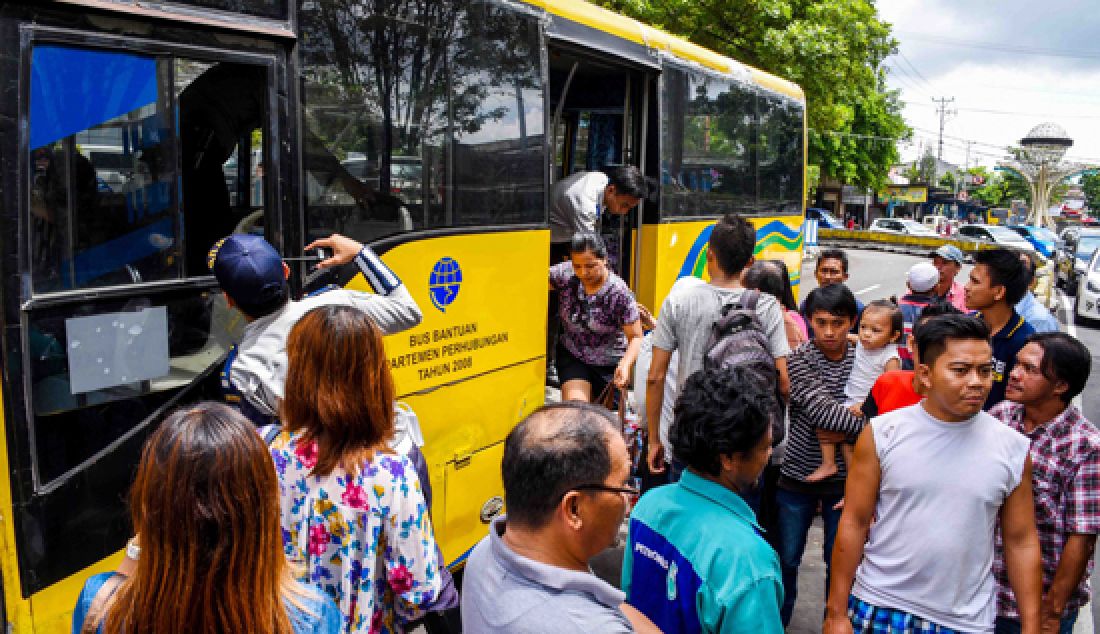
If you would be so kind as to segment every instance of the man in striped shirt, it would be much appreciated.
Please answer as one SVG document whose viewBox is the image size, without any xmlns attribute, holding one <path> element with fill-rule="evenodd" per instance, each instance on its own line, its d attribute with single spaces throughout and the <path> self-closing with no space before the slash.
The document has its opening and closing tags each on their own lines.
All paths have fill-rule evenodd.
<svg viewBox="0 0 1100 634">
<path fill-rule="evenodd" d="M 824 559 L 828 568 L 840 513 L 837 506 L 843 498 L 847 466 L 838 458 L 838 474 L 818 482 L 806 482 L 807 478 L 822 462 L 817 430 L 836 432 L 834 442 L 842 442 L 855 437 L 863 428 L 863 419 L 855 416 L 845 406 L 845 385 L 851 372 L 855 355 L 855 345 L 848 342 L 847 335 L 858 315 L 856 298 L 843 283 L 818 288 L 808 296 L 806 304 L 813 330 L 813 338 L 792 353 L 788 362 L 790 381 L 790 426 L 787 445 L 776 497 L 778 516 L 777 544 L 783 576 L 784 596 L 781 617 L 784 626 L 789 625 L 797 593 L 797 575 L 810 525 L 820 507 L 825 527 Z"/>
</svg>

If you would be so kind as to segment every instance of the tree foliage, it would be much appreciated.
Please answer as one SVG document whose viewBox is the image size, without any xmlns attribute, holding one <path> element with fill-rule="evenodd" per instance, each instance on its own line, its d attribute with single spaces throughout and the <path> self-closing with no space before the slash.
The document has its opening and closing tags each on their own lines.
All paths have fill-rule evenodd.
<svg viewBox="0 0 1100 634">
<path fill-rule="evenodd" d="M 733 58 L 798 83 L 807 95 L 810 163 L 819 166 L 822 177 L 832 177 L 849 184 L 879 189 L 885 184 L 889 168 L 898 161 L 896 141 L 911 134 L 902 117 L 897 91 L 887 91 L 881 62 L 896 50 L 897 42 L 891 35 L 890 25 L 880 20 L 872 0 L 597 0 L 600 4 L 660 27 Z"/>
<path fill-rule="evenodd" d="M 1030 192 L 1025 180 L 1018 173 L 1011 171 L 996 171 L 986 177 L 984 185 L 970 192 L 973 199 L 989 207 L 1009 207 L 1012 200 L 1024 200 L 1030 204 Z"/>
<path fill-rule="evenodd" d="M 1087 172 L 1081 177 L 1080 184 L 1082 190 L 1086 198 L 1087 207 L 1094 212 L 1100 211 L 1100 173 L 1094 172 Z"/>
</svg>

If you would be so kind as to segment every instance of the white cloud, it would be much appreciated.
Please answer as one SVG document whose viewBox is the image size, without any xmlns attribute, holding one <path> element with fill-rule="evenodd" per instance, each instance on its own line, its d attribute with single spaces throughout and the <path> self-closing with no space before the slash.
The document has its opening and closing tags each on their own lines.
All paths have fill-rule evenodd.
<svg viewBox="0 0 1100 634">
<path fill-rule="evenodd" d="M 978 142 L 971 146 L 971 164 L 993 165 L 1004 152 L 997 148 L 1014 144 L 1036 125 L 1048 120 L 1062 125 L 1075 142 L 1070 157 L 1086 157 L 1100 163 L 1100 137 L 1094 133 L 1100 126 L 1100 56 L 1093 44 L 1100 33 L 1100 14 L 1068 0 L 953 0 L 887 0 L 879 4 L 880 17 L 893 24 L 901 53 L 888 59 L 890 88 L 899 89 L 905 105 L 904 116 L 914 130 L 914 144 L 902 148 L 903 159 L 912 160 L 923 146 L 936 149 L 939 120 L 932 97 L 954 97 L 957 113 L 946 119 L 943 159 L 962 165 L 966 158 L 966 139 Z M 1039 54 L 1064 51 L 1073 57 Z"/>
</svg>

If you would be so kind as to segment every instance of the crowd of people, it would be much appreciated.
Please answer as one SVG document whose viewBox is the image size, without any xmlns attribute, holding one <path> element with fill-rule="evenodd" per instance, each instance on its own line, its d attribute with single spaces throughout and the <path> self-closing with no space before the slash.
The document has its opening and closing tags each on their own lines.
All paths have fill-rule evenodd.
<svg viewBox="0 0 1100 634">
<path fill-rule="evenodd" d="M 375 292 L 335 289 L 292 300 L 286 264 L 263 238 L 235 234 L 214 245 L 208 261 L 227 298 L 249 322 L 221 373 L 226 403 L 198 403 L 172 411 L 147 441 L 130 499 L 134 537 L 118 570 L 88 579 L 73 614 L 73 632 L 401 632 L 426 615 L 458 608 L 466 632 L 781 632 L 791 622 L 809 526 L 822 517 L 827 594 L 822 624 L 827 633 L 1069 632 L 1086 602 L 1100 515 L 1100 435 L 1074 404 L 1091 374 L 1091 355 L 1081 342 L 1053 329 L 1026 300 L 1034 269 L 1011 250 L 982 251 L 962 282 L 963 253 L 947 245 L 906 272 L 907 294 L 862 304 L 847 287 L 849 261 L 842 251 L 824 250 L 814 265 L 818 286 L 797 306 L 783 263 L 754 260 L 755 231 L 749 222 L 731 214 L 715 223 L 705 256 L 709 282 L 687 277 L 675 284 L 654 319 L 610 268 L 606 248 L 595 230 L 577 230 L 548 272 L 561 329 L 555 356 L 563 401 L 541 407 L 516 425 L 505 439 L 501 469 L 506 508 L 468 557 L 460 594 L 435 540 L 422 437 L 414 414 L 397 402 L 382 337 L 418 325 L 421 312 L 400 280 L 369 247 L 337 234 L 312 245 L 332 252 L 322 268 L 355 263 Z M 611 403 L 637 406 L 650 440 L 640 461 L 633 461 Z M 589 562 L 618 541 L 627 526 L 620 584 L 594 576 Z M 609 179 L 593 199 L 614 214 L 639 200 Z M 655 486 L 639 491 L 637 470 L 647 470 Z"/>
</svg>

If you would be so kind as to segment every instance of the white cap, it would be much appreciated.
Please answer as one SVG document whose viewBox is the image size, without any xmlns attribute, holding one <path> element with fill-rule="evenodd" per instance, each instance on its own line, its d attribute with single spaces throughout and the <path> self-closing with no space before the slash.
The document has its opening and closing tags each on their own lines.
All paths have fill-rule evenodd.
<svg viewBox="0 0 1100 634">
<path fill-rule="evenodd" d="M 908 270 L 906 279 L 909 287 L 913 292 L 920 293 L 924 293 L 929 291 L 938 283 L 940 275 L 935 266 L 931 263 L 926 261 L 916 263 Z"/>
</svg>

